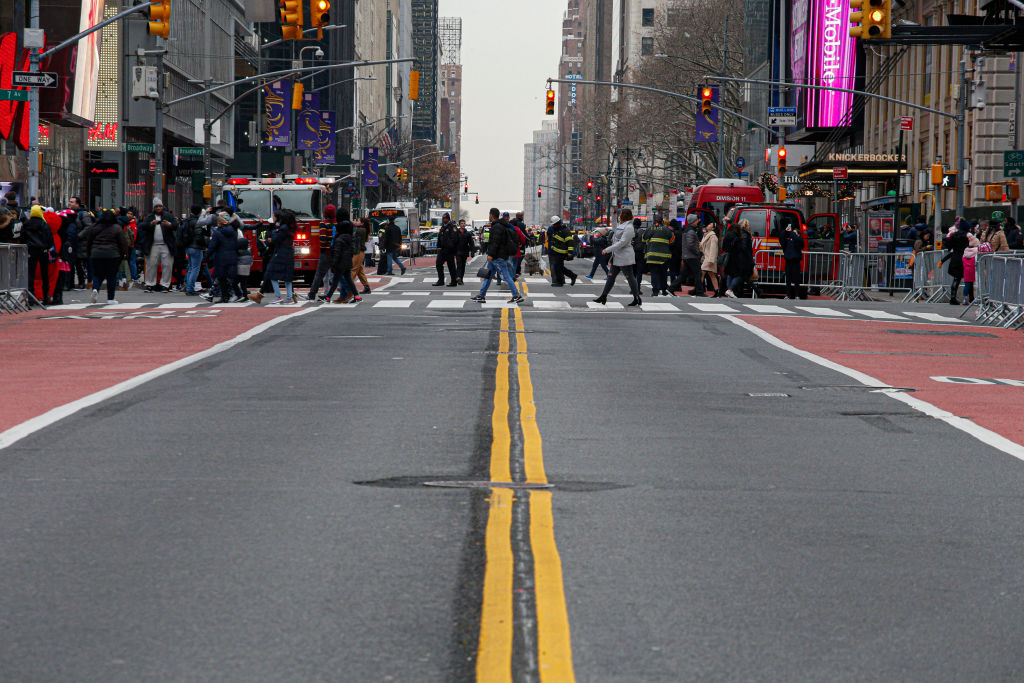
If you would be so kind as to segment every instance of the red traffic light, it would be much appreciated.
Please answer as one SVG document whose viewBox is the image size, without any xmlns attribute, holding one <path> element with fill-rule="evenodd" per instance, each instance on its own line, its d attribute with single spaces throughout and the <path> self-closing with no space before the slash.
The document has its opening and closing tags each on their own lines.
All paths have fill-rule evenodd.
<svg viewBox="0 0 1024 683">
<path fill-rule="evenodd" d="M 787 155 L 787 151 L 784 147 L 780 147 L 778 151 L 778 157 L 781 159 L 785 159 Z"/>
<path fill-rule="evenodd" d="M 704 87 L 702 90 L 702 98 L 706 99 L 710 99 L 712 96 L 712 89 L 709 87 Z"/>
<path fill-rule="evenodd" d="M 464 193 L 468 194 L 468 185 L 467 183 L 464 187 Z"/>
</svg>

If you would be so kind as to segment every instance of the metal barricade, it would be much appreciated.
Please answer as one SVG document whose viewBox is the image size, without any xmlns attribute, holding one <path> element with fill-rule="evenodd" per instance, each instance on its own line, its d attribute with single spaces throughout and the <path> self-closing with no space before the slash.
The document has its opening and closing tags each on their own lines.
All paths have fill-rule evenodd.
<svg viewBox="0 0 1024 683">
<path fill-rule="evenodd" d="M 949 290 L 952 280 L 946 267 L 939 264 L 945 252 L 937 250 L 920 252 L 915 255 L 913 266 L 913 286 L 911 290 L 904 298 L 904 302 L 928 301 L 934 303 L 948 300 Z"/>
<path fill-rule="evenodd" d="M 0 248 L 0 307 L 7 313 L 14 313 L 29 310 L 30 304 L 42 305 L 29 289 L 28 249 L 26 245 L 14 244 L 2 244 Z"/>
<path fill-rule="evenodd" d="M 867 286 L 866 274 L 868 270 L 868 259 L 872 254 L 856 253 L 848 253 L 843 265 L 841 280 L 842 285 L 839 293 L 836 298 L 843 301 L 871 300 L 866 292 Z"/>
<path fill-rule="evenodd" d="M 1024 325 L 1024 253 L 1019 252 L 981 253 L 976 261 L 976 300 L 961 313 L 962 318 L 977 307 L 976 322 L 1000 327 L 1018 329 Z"/>
</svg>

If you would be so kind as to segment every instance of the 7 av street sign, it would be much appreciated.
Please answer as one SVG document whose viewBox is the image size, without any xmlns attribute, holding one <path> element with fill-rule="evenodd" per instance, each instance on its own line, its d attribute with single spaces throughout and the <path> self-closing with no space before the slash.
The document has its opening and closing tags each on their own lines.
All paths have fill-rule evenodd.
<svg viewBox="0 0 1024 683">
<path fill-rule="evenodd" d="M 0 89 L 0 101 L 18 101 L 29 102 L 29 91 L 25 90 Z"/>
<path fill-rule="evenodd" d="M 49 88 L 54 88 L 57 86 L 58 74 L 55 72 L 39 72 L 39 73 L 19 71 L 12 71 L 12 86 L 31 86 Z"/>
</svg>

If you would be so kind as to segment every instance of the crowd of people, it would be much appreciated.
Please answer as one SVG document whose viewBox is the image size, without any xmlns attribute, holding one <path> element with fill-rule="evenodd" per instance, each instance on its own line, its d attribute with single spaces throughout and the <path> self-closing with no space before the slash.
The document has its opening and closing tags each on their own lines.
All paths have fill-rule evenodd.
<svg viewBox="0 0 1024 683">
<path fill-rule="evenodd" d="M 951 282 L 949 296 L 951 305 L 961 305 L 958 294 L 963 283 L 963 304 L 967 305 L 973 302 L 975 295 L 974 287 L 977 273 L 977 259 L 980 254 L 1014 251 L 1024 249 L 1021 230 L 1012 217 L 1004 218 L 1001 212 L 995 212 L 992 218 L 984 224 L 976 220 L 970 221 L 958 216 L 946 234 L 941 247 L 946 251 L 939 264 L 946 263 Z M 926 231 L 915 241 L 915 252 L 931 249 L 930 231 Z"/>
</svg>

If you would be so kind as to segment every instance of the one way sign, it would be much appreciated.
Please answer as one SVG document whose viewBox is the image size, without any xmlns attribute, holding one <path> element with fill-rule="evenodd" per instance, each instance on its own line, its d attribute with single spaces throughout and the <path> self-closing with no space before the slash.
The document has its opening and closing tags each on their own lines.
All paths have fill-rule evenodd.
<svg viewBox="0 0 1024 683">
<path fill-rule="evenodd" d="M 58 74 L 55 72 L 38 72 L 12 71 L 12 85 L 16 87 L 35 87 L 54 88 L 57 86 Z"/>
</svg>

